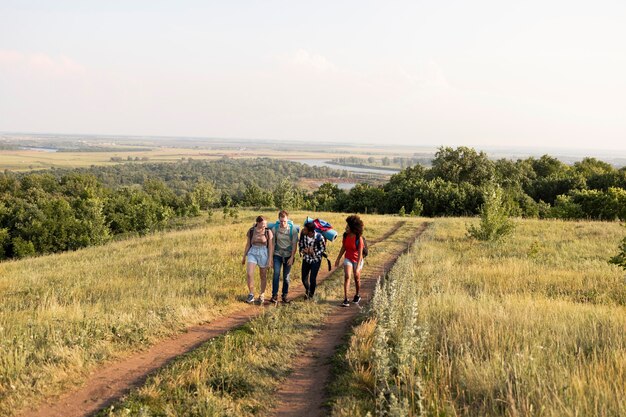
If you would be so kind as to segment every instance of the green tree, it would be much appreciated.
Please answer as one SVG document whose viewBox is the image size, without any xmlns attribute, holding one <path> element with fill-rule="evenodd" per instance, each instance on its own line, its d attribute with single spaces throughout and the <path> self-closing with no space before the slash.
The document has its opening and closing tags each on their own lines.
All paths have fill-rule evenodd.
<svg viewBox="0 0 626 417">
<path fill-rule="evenodd" d="M 470 225 L 468 228 L 468 235 L 480 241 L 495 241 L 500 239 L 511 233 L 514 228 L 514 224 L 509 217 L 503 202 L 503 193 L 501 188 L 496 186 L 487 186 L 484 191 L 484 203 L 480 209 L 480 222 L 478 226 Z"/>
<path fill-rule="evenodd" d="M 552 176 L 562 176 L 568 173 L 570 169 L 567 165 L 555 158 L 548 155 L 544 155 L 538 159 L 528 158 L 538 178 L 544 178 Z"/>
<path fill-rule="evenodd" d="M 486 154 L 467 147 L 459 147 L 455 149 L 448 147 L 440 147 L 433 160 L 431 169 L 429 173 L 431 178 L 440 178 L 446 181 L 458 184 L 462 182 L 466 182 L 478 186 L 494 180 L 495 167 L 493 162 L 489 160 Z"/>
<path fill-rule="evenodd" d="M 619 247 L 620 252 L 617 255 L 610 259 L 610 263 L 620 266 L 625 270 L 626 270 L 626 236 L 622 241 Z"/>
<path fill-rule="evenodd" d="M 384 200 L 384 191 L 382 188 L 376 187 L 363 183 L 359 183 L 352 188 L 348 194 L 346 211 L 360 213 L 376 213 Z"/>
<path fill-rule="evenodd" d="M 6 259 L 9 255 L 9 251 L 10 239 L 9 230 L 5 228 L 0 228 L 0 260 Z"/>
<path fill-rule="evenodd" d="M 423 210 L 423 204 L 420 200 L 419 198 L 415 198 L 410 215 L 412 216 L 416 216 L 416 217 L 421 215 Z"/>
<path fill-rule="evenodd" d="M 290 210 L 297 207 L 298 199 L 297 191 L 291 182 L 286 179 L 282 179 L 273 190 L 273 199 L 274 203 L 278 209 L 285 210 Z"/>
<path fill-rule="evenodd" d="M 218 199 L 218 194 L 213 183 L 207 181 L 201 180 L 195 187 L 193 192 L 195 199 L 199 206 L 203 210 L 207 210 L 213 207 L 217 203 Z"/>
<path fill-rule="evenodd" d="M 271 192 L 263 190 L 256 183 L 252 182 L 247 185 L 245 190 L 243 194 L 242 203 L 244 206 L 260 208 L 261 207 L 268 207 L 274 205 L 273 196 Z"/>
<path fill-rule="evenodd" d="M 335 209 L 337 200 L 341 194 L 345 194 L 345 192 L 340 189 L 336 183 L 325 182 L 316 190 L 312 193 L 312 198 L 314 202 L 317 209 L 323 211 L 330 211 Z"/>
</svg>

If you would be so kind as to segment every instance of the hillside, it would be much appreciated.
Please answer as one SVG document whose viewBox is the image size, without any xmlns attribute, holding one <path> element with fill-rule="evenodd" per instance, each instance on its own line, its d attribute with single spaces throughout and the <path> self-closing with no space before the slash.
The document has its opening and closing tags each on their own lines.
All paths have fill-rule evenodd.
<svg viewBox="0 0 626 417">
<path fill-rule="evenodd" d="M 332 415 L 343 416 L 395 410 L 395 415 L 526 416 L 620 416 L 626 414 L 626 377 L 626 288 L 623 270 L 607 263 L 623 233 L 616 223 L 543 221 L 531 220 L 517 221 L 516 235 L 501 244 L 481 244 L 467 238 L 465 234 L 467 219 L 441 219 L 425 232 L 412 253 L 399 259 L 386 286 L 381 290 L 368 319 L 354 330 L 348 351 L 338 359 L 342 364 L 333 389 L 336 394 Z"/>
</svg>

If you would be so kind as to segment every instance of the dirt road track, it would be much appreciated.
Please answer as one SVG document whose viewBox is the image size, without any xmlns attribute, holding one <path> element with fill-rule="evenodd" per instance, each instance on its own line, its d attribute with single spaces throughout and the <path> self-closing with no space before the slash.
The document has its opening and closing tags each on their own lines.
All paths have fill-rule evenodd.
<svg viewBox="0 0 626 417">
<path fill-rule="evenodd" d="M 352 305 L 346 308 L 338 306 L 336 311 L 327 316 L 319 335 L 312 340 L 293 365 L 294 372 L 281 384 L 282 388 L 277 395 L 278 403 L 273 415 L 281 417 L 294 416 L 305 416 L 310 417 L 327 415 L 329 411 L 323 407 L 327 399 L 326 390 L 329 381 L 331 370 L 331 359 L 350 327 L 361 310 L 360 306 Z M 404 249 L 393 252 L 384 264 L 370 267 L 366 270 L 366 276 L 362 277 L 361 294 L 363 298 L 361 305 L 369 302 L 378 278 L 383 276 L 389 271 L 400 255 L 408 250 L 419 236 L 427 228 L 427 223 L 423 223 L 419 228 L 414 236 Z"/>
</svg>

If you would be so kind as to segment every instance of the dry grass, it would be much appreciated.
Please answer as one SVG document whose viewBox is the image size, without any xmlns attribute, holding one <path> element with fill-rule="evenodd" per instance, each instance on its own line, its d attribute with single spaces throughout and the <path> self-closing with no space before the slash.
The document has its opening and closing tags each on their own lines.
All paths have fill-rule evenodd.
<svg viewBox="0 0 626 417">
<path fill-rule="evenodd" d="M 409 271 L 401 279 L 411 280 L 416 286 L 419 326 L 423 328 L 422 365 L 417 375 L 421 380 L 425 414 L 436 416 L 621 416 L 626 414 L 626 291 L 623 272 L 607 263 L 623 234 L 617 223 L 518 220 L 515 236 L 497 245 L 476 243 L 465 236 L 467 219 L 440 219 L 428 230 L 412 256 L 401 261 L 410 263 Z M 365 401 L 350 402 L 340 397 L 334 410 L 335 415 L 346 415 L 346 409 L 373 410 Z M 353 381 L 361 377 L 349 377 L 355 371 L 349 367 L 343 376 Z"/>
<path fill-rule="evenodd" d="M 101 362 L 147 346 L 160 338 L 176 333 L 189 325 L 208 321 L 241 307 L 241 303 L 247 293 L 244 267 L 240 264 L 247 231 L 257 213 L 244 212 L 236 224 L 216 219 L 215 223 L 188 230 L 160 233 L 142 238 L 134 238 L 74 252 L 0 263 L 0 415 L 10 414 L 27 403 L 61 391 L 83 379 L 89 370 Z M 367 216 L 368 234 L 374 236 L 384 233 L 397 219 L 380 216 Z M 343 227 L 345 214 L 319 214 L 339 227 Z M 340 244 L 329 245 L 331 257 L 338 252 Z M 308 213 L 295 213 L 292 217 L 299 223 Z M 270 219 L 276 216 L 275 212 L 265 213 Z M 297 272 L 293 280 L 298 283 Z"/>
<path fill-rule="evenodd" d="M 102 411 L 101 415 L 123 416 L 128 415 L 160 415 L 171 416 L 188 415 L 217 416 L 266 415 L 277 405 L 272 397 L 290 371 L 295 357 L 301 352 L 312 337 L 324 337 L 319 333 L 325 316 L 335 311 L 342 297 L 342 272 L 338 271 L 321 285 L 316 292 L 317 302 L 294 302 L 289 305 L 269 309 L 260 317 L 242 327 L 207 343 L 189 355 L 181 358 L 160 371 L 141 388 L 130 394 L 125 400 L 109 409 Z M 413 221 L 387 240 L 372 247 L 368 263 L 378 263 L 384 261 L 387 253 L 402 248 L 415 232 L 419 224 Z M 392 226 L 397 219 L 367 216 L 368 237 L 375 239 Z M 379 219 L 384 223 L 375 224 Z"/>
</svg>

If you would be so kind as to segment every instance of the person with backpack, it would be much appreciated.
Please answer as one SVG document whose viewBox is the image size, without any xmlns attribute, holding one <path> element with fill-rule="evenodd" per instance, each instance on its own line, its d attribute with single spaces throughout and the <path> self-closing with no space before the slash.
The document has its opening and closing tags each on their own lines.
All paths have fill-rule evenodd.
<svg viewBox="0 0 626 417">
<path fill-rule="evenodd" d="M 275 241 L 275 245 L 273 257 L 273 269 L 274 267 L 272 286 L 272 295 L 271 302 L 278 303 L 278 294 L 279 288 L 281 267 L 282 267 L 283 277 L 282 295 L 281 298 L 283 303 L 289 303 L 288 297 L 288 293 L 290 281 L 290 273 L 298 246 L 298 227 L 289 220 L 287 211 L 281 210 L 278 214 L 279 221 L 273 224 L 270 228 L 274 235 Z"/>
<path fill-rule="evenodd" d="M 358 215 L 351 215 L 346 218 L 346 230 L 343 236 L 342 245 L 341 249 L 335 263 L 336 268 L 339 266 L 341 258 L 345 253 L 344 266 L 344 300 L 341 306 L 346 307 L 350 306 L 348 299 L 348 292 L 350 283 L 351 275 L 354 275 L 356 293 L 352 301 L 354 303 L 358 303 L 361 299 L 359 294 L 360 290 L 360 278 L 364 260 L 364 253 L 367 249 L 365 241 L 363 237 L 364 224 Z"/>
<path fill-rule="evenodd" d="M 313 299 L 315 293 L 317 276 L 322 262 L 322 257 L 326 249 L 325 240 L 321 233 L 316 230 L 313 222 L 308 222 L 304 224 L 299 241 L 299 251 L 302 257 L 302 263 L 301 276 L 305 291 L 305 298 L 309 300 Z"/>
<path fill-rule="evenodd" d="M 260 304 L 264 304 L 264 297 L 267 281 L 266 277 L 267 269 L 272 266 L 270 261 L 273 257 L 274 247 L 274 237 L 272 231 L 268 228 L 266 219 L 262 216 L 257 216 L 255 225 L 248 230 L 242 265 L 246 265 L 246 257 L 247 261 L 246 271 L 247 273 L 247 281 L 249 292 L 246 303 L 254 303 L 254 276 L 256 265 L 260 270 L 260 279 L 261 283 L 260 294 L 258 299 Z"/>
</svg>

